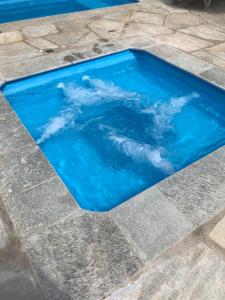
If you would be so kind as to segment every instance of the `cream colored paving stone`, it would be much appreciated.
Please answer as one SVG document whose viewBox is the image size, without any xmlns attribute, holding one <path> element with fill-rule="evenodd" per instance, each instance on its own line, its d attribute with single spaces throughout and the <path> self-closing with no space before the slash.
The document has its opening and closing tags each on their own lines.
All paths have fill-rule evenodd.
<svg viewBox="0 0 225 300">
<path fill-rule="evenodd" d="M 225 69 L 225 60 L 220 58 L 215 55 L 211 53 L 208 53 L 204 51 L 199 51 L 192 53 L 193 55 L 202 59 L 214 65 Z"/>
<path fill-rule="evenodd" d="M 225 60 L 225 43 L 220 43 L 222 44 L 219 44 L 215 46 L 208 48 L 207 48 L 203 50 L 207 53 L 209 53 L 215 56 L 224 60 Z"/>
<path fill-rule="evenodd" d="M 203 21 L 199 16 L 192 14 L 188 13 L 190 14 L 172 14 L 166 17 L 166 19 L 165 24 L 170 28 L 175 29 L 179 29 L 184 28 L 190 26 L 196 26 L 203 23 Z"/>
<path fill-rule="evenodd" d="M 129 10 L 128 12 L 118 13 L 113 13 L 104 15 L 103 18 L 111 20 L 124 22 L 128 20 L 131 14 L 131 13 Z"/>
<path fill-rule="evenodd" d="M 159 41 L 161 42 L 172 46 L 187 52 L 190 52 L 195 51 L 202 48 L 208 47 L 213 45 L 212 43 L 192 36 L 187 35 L 183 33 L 176 33 L 174 34 L 166 35 L 162 35 L 158 37 Z"/>
<path fill-rule="evenodd" d="M 82 29 L 80 30 L 68 31 L 57 34 L 49 35 L 47 38 L 46 36 L 47 40 L 48 40 L 59 45 L 64 46 L 68 46 L 73 44 L 79 40 L 89 32 L 87 28 L 82 27 Z"/>
<path fill-rule="evenodd" d="M 49 41 L 42 38 L 32 38 L 25 41 L 34 47 L 37 48 L 41 50 L 50 49 L 55 49 L 59 47 L 59 46 Z"/>
<path fill-rule="evenodd" d="M 223 26 L 225 23 L 225 14 L 212 13 L 200 12 L 201 13 L 196 13 L 196 15 L 200 16 L 204 21 L 210 24 L 217 24 L 215 25 L 221 24 Z"/>
<path fill-rule="evenodd" d="M 100 19 L 89 24 L 89 28 L 95 33 L 99 35 L 100 37 L 105 38 L 113 38 L 117 37 L 122 33 L 124 25 L 124 22 L 120 22 L 112 20 L 106 19 Z"/>
<path fill-rule="evenodd" d="M 182 29 L 179 31 L 188 34 L 193 35 L 200 38 L 207 40 L 218 41 L 224 41 L 225 39 L 225 33 L 222 32 L 208 27 L 207 25 L 198 25 L 200 26 L 191 27 L 184 29 Z"/>
<path fill-rule="evenodd" d="M 0 45 L 0 65 L 2 65 L 16 62 L 20 60 L 27 60 L 28 62 L 28 59 L 36 56 L 40 56 L 41 55 L 40 50 L 38 50 L 36 49 L 24 42 L 18 42 L 14 43 L 5 45 Z M 2 73 L 2 68 L 1 71 Z"/>
<path fill-rule="evenodd" d="M 139 12 L 134 12 L 131 17 L 130 21 L 142 23 L 147 23 L 159 25 L 163 25 L 163 23 L 164 17 L 162 15 L 158 14 L 149 13 Z"/>
<path fill-rule="evenodd" d="M 146 35 L 146 37 L 152 37 L 163 34 L 171 34 L 172 32 L 173 31 L 163 26 L 150 24 L 132 23 L 130 23 L 128 27 L 127 27 L 125 31 L 124 36 L 142 35 Z"/>
<path fill-rule="evenodd" d="M 45 25 L 33 26 L 29 26 L 22 29 L 23 33 L 27 39 L 28 38 L 39 37 L 48 35 L 58 33 L 58 30 L 55 25 L 51 24 L 47 24 Z"/>
<path fill-rule="evenodd" d="M 225 216 L 221 221 L 217 223 L 217 224 L 211 232 L 210 234 L 210 238 L 217 244 L 224 249 L 225 249 Z"/>
<path fill-rule="evenodd" d="M 23 36 L 21 32 L 17 30 L 13 31 L 4 32 L 0 33 L 0 45 L 8 44 L 11 43 L 18 42 L 23 40 Z"/>
</svg>

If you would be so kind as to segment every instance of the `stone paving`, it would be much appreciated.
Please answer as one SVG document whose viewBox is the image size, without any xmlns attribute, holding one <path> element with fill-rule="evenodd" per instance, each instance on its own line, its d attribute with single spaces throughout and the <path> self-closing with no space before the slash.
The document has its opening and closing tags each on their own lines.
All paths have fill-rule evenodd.
<svg viewBox="0 0 225 300">
<path fill-rule="evenodd" d="M 0 299 L 72 299 L 133 299 L 225 299 L 225 291 L 222 286 L 225 271 L 223 247 L 225 239 L 223 233 L 224 223 L 218 223 L 224 215 L 225 199 L 225 148 L 223 147 L 109 212 L 101 214 L 81 210 L 14 113 L 2 95 L 0 97 Z M 225 88 L 225 8 L 221 0 L 219 11 L 215 5 L 209 10 L 205 11 L 189 6 L 169 6 L 158 0 L 144 0 L 135 4 L 31 20 L 0 24 L 0 83 L 64 65 L 69 65 L 82 60 L 131 47 L 144 49 L 174 64 Z M 204 283 L 208 281 L 213 288 L 208 289 Z M 209 277 L 211 271 L 214 276 Z"/>
</svg>

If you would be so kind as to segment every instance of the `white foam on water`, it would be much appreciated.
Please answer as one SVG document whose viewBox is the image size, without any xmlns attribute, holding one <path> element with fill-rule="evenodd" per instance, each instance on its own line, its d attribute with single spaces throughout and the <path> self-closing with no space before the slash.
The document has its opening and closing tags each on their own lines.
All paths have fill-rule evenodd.
<svg viewBox="0 0 225 300">
<path fill-rule="evenodd" d="M 192 100 L 200 97 L 199 94 L 193 92 L 193 93 L 190 94 L 185 96 L 177 97 L 172 97 L 168 102 L 164 102 L 158 101 L 156 102 L 151 106 L 141 111 L 145 113 L 153 115 L 153 123 L 154 121 L 153 133 L 156 138 L 161 138 L 163 133 L 169 129 L 171 129 L 171 122 L 175 116 L 181 112 L 184 106 L 188 104 Z"/>
<path fill-rule="evenodd" d="M 72 122 L 74 117 L 74 113 L 71 111 L 64 111 L 58 116 L 51 118 L 47 124 L 43 126 L 42 130 L 43 130 L 41 137 L 37 140 L 37 144 L 41 144 L 42 143 L 48 139 L 53 136 L 61 130 L 65 128 L 66 126 Z"/>
<path fill-rule="evenodd" d="M 88 76 L 84 75 L 81 79 L 85 82 L 86 86 L 80 85 L 73 83 L 66 84 L 62 82 L 59 82 L 56 87 L 62 90 L 64 96 L 67 103 L 68 109 L 60 111 L 58 115 L 52 118 L 41 128 L 42 132 L 41 137 L 37 141 L 38 144 L 42 143 L 53 136 L 73 122 L 74 122 L 77 116 L 82 113 L 82 108 L 92 105 L 101 104 L 104 102 L 121 101 L 135 101 L 139 99 L 139 95 L 135 93 L 128 92 L 114 85 L 113 83 L 104 81 L 99 79 L 92 79 Z"/>
<path fill-rule="evenodd" d="M 110 133 L 108 136 L 109 140 L 110 140 L 117 146 L 119 150 L 123 152 L 129 157 L 131 157 L 136 160 L 145 162 L 147 161 L 153 165 L 153 166 L 162 170 L 169 174 L 173 173 L 173 167 L 172 165 L 167 159 L 163 158 L 163 154 L 166 150 L 162 147 L 155 148 L 149 145 L 144 143 L 140 143 L 129 138 L 115 134 L 116 133 Z"/>
</svg>

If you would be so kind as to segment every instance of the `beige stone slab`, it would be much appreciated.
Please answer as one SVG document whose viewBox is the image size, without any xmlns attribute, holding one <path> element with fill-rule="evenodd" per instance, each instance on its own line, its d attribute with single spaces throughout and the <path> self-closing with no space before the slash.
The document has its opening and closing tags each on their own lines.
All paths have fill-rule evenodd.
<svg viewBox="0 0 225 300">
<path fill-rule="evenodd" d="M 161 41 L 159 42 L 161 42 L 172 46 L 177 48 L 188 52 L 195 51 L 199 49 L 207 47 L 212 46 L 212 43 L 198 38 L 181 33 L 178 32 L 178 33 L 167 35 L 162 35 L 157 38 Z"/>
<path fill-rule="evenodd" d="M 164 18 L 165 17 L 159 14 L 157 14 L 142 12 L 135 12 L 132 14 L 132 18 L 131 16 L 130 21 L 142 23 L 147 23 L 159 25 L 163 25 Z"/>
<path fill-rule="evenodd" d="M 217 223 L 217 224 L 211 232 L 210 234 L 210 238 L 217 244 L 224 249 L 225 249 L 225 216 L 221 221 Z"/>
<path fill-rule="evenodd" d="M 132 23 L 130 23 L 128 27 L 126 29 L 124 35 L 126 36 L 141 35 L 145 35 L 149 37 L 153 36 L 152 37 L 163 34 L 171 34 L 172 32 L 173 31 L 163 26 L 150 24 Z"/>
<path fill-rule="evenodd" d="M 63 32 L 58 34 L 50 35 L 47 37 L 47 41 L 48 40 L 59 45 L 64 46 L 68 46 L 75 43 L 75 42 L 79 40 L 83 37 L 89 32 L 88 29 L 84 28 L 82 30 L 78 31 L 71 31 Z"/>
<path fill-rule="evenodd" d="M 41 38 L 32 38 L 25 41 L 32 46 L 41 50 L 50 49 L 55 49 L 59 47 L 59 46 L 45 39 Z"/>
<path fill-rule="evenodd" d="M 103 38 L 112 38 L 119 37 L 123 30 L 124 24 L 126 22 L 120 22 L 112 20 L 106 19 L 101 19 L 90 23 L 88 27 L 96 34 Z"/>
<path fill-rule="evenodd" d="M 28 38 L 39 37 L 48 35 L 58 33 L 58 30 L 54 24 L 45 24 L 47 25 L 32 26 L 24 27 L 22 31 L 26 38 Z"/>
<path fill-rule="evenodd" d="M 18 42 L 23 40 L 23 36 L 21 32 L 22 31 L 14 30 L 16 31 L 12 31 L 4 32 L 0 33 L 0 45 L 8 44 L 11 43 Z"/>
<path fill-rule="evenodd" d="M 222 32 L 208 27 L 207 25 L 199 25 L 201 26 L 191 27 L 180 30 L 182 32 L 188 34 L 193 35 L 200 38 L 207 40 L 218 41 L 224 41 L 225 39 L 225 33 Z"/>
<path fill-rule="evenodd" d="M 194 52 L 193 55 L 198 57 L 216 66 L 223 68 L 225 68 L 225 59 L 222 59 L 216 55 L 215 55 L 212 53 L 208 53 L 204 51 L 196 51 L 198 52 Z"/>
<path fill-rule="evenodd" d="M 18 42 L 14 43 L 5 45 L 0 45 L 0 65 L 4 65 L 9 63 L 13 63 L 18 61 L 21 60 L 28 60 L 28 59 L 33 57 L 40 56 L 41 55 L 40 50 L 38 50 L 36 49 L 24 42 Z"/>
<path fill-rule="evenodd" d="M 203 21 L 199 16 L 193 14 L 187 13 L 189 14 L 172 14 L 167 16 L 166 18 L 165 25 L 173 29 L 179 29 L 184 28 L 190 26 L 196 26 L 204 22 Z"/>
<path fill-rule="evenodd" d="M 218 58 L 223 59 L 221 60 L 225 60 L 225 43 L 220 43 L 222 44 L 218 44 L 215 46 L 204 49 L 205 52 L 213 55 Z"/>
</svg>

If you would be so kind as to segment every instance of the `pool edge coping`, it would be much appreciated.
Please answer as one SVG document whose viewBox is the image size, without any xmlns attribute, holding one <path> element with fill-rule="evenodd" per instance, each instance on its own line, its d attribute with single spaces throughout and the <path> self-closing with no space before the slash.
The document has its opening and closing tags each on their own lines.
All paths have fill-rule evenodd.
<svg viewBox="0 0 225 300">
<path fill-rule="evenodd" d="M 222 149 L 225 153 L 225 146 L 224 146 L 214 151 L 193 163 L 194 164 L 189 165 L 180 171 L 167 178 L 153 186 L 132 197 L 109 211 L 101 212 L 89 211 L 80 207 L 76 200 L 74 196 L 72 196 L 68 189 L 57 174 L 41 150 L 40 150 L 42 155 L 48 164 L 54 172 L 63 185 L 63 187 L 72 198 L 75 202 L 76 206 L 71 213 L 75 211 L 79 213 L 96 214 L 96 215 L 103 214 L 108 215 L 115 220 L 115 216 L 118 210 L 121 210 L 125 207 L 130 206 L 132 210 L 133 202 L 138 202 L 138 199 L 141 195 L 146 194 L 146 198 L 151 197 L 152 191 L 159 190 L 160 194 L 162 194 L 158 187 L 159 184 L 163 184 L 169 178 L 178 176 L 184 170 L 191 169 L 192 165 L 196 165 L 199 161 L 203 161 L 204 159 L 211 158 L 213 154 L 217 151 Z M 41 72 L 35 72 L 31 74 L 20 77 L 13 78 L 8 79 L 1 83 L 0 90 L 5 84 L 15 80 L 18 80 L 52 71 L 62 68 L 67 67 L 92 60 L 94 59 L 103 57 L 111 54 L 115 54 L 127 50 L 134 50 L 147 52 L 161 60 L 165 61 L 169 64 L 190 74 L 195 76 L 208 83 L 212 84 L 225 91 L 224 87 L 217 84 L 215 84 L 210 81 L 203 78 L 197 74 L 188 71 L 183 68 L 179 67 L 174 63 L 172 63 L 161 57 L 155 54 L 151 53 L 150 48 L 149 50 L 141 48 L 133 47 L 126 47 L 117 51 L 113 51 L 106 54 L 98 55 L 94 57 L 79 60 L 70 64 L 66 64 L 61 66 L 50 68 Z M 29 235 L 36 231 L 42 226 L 47 224 L 41 224 L 39 227 L 35 226 L 31 228 L 28 232 L 22 233 L 19 229 L 18 234 L 24 237 Z M 34 148 L 38 146 L 26 128 L 19 119 L 18 117 L 17 117 L 23 128 L 27 133 L 32 142 Z M 0 91 L 0 97 L 5 100 L 10 108 L 10 113 L 15 113 L 15 112 L 8 102 L 1 90 Z M 203 221 L 197 225 L 197 227 L 211 218 L 223 208 L 221 208 L 213 214 L 209 216 Z M 177 209 L 177 214 L 181 213 L 183 216 L 183 213 L 175 206 L 171 202 L 165 195 L 161 196 L 166 199 Z M 190 226 L 189 230 L 193 231 L 192 230 L 196 228 L 196 225 L 195 225 L 190 222 Z M 46 225 L 49 226 L 54 222 L 50 223 Z M 125 229 L 126 235 L 128 231 Z M 26 190 L 22 191 L 26 193 Z M 224 164 L 220 162 L 222 165 Z M 224 206 L 225 208 L 225 201 Z M 4 202 L 4 196 L 3 199 Z"/>
</svg>

